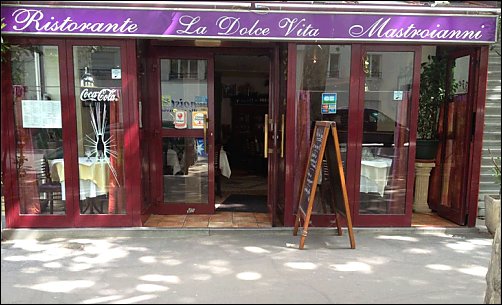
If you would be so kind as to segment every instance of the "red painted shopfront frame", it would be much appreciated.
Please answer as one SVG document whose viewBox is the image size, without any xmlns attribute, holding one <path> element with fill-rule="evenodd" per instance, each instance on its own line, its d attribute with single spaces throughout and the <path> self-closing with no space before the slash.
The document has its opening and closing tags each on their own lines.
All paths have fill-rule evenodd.
<svg viewBox="0 0 502 305">
<path fill-rule="evenodd" d="M 136 62 L 136 39 L 126 40 L 97 39 L 93 40 L 37 38 L 8 38 L 11 44 L 25 43 L 63 45 L 65 52 L 60 54 L 60 71 L 71 71 L 69 77 L 73 77 L 72 66 L 65 60 L 69 42 L 75 42 L 81 45 L 119 45 L 124 48 L 121 53 L 124 97 L 124 126 L 127 130 L 124 141 L 126 160 L 126 186 L 128 190 L 126 215 L 80 215 L 75 208 L 65 216 L 51 215 L 19 215 L 19 197 L 16 178 L 14 120 L 12 102 L 12 82 L 10 78 L 10 64 L 2 63 L 2 140 L 2 164 L 7 228 L 57 227 L 130 226 L 141 226 L 140 213 L 142 187 L 141 186 L 141 175 L 138 100 L 138 84 Z M 468 185 L 468 226 L 474 226 L 476 218 L 483 131 L 485 108 L 486 87 L 488 60 L 488 46 L 477 46 L 480 57 L 476 80 L 477 86 L 473 133 L 472 155 Z M 293 173 L 297 168 L 295 161 L 296 108 L 295 101 L 296 65 L 296 43 L 288 43 L 288 63 L 286 129 L 286 160 L 284 226 L 294 225 L 294 212 L 297 202 Z M 73 84 L 73 82 L 60 81 L 62 93 L 63 121 L 73 120 L 64 107 L 75 107 L 73 97 L 67 93 L 69 89 L 67 84 Z M 362 54 L 362 44 L 351 44 L 352 49 L 351 70 L 360 65 L 359 59 Z M 77 182 L 70 174 L 68 178 L 67 194 L 78 201 Z M 363 223 L 354 225 L 383 226 L 397 226 L 401 225 L 386 219 L 384 214 L 377 223 Z M 350 104 L 354 98 L 353 93 L 359 77 L 351 72 Z M 353 197 L 356 190 L 354 186 L 348 184 L 349 201 L 354 215 Z M 413 107 L 411 114 L 412 122 L 410 128 L 416 129 L 417 107 Z M 68 133 L 66 131 L 63 146 L 65 151 L 72 151 L 72 145 L 67 141 Z M 415 156 L 415 134 L 410 139 L 410 155 Z M 76 154 L 69 162 L 68 170 L 76 168 Z M 357 133 L 357 124 L 363 126 L 360 122 L 349 126 L 349 133 Z M 418 92 L 419 78 L 415 78 L 412 92 Z M 408 179 L 414 179 L 414 172 L 408 169 Z M 348 142 L 348 149 L 354 148 L 355 142 Z M 70 132 L 75 142 L 76 130 Z M 407 208 L 407 213 L 411 222 L 411 210 Z M 347 180 L 355 175 L 347 172 Z M 389 49 L 398 46 L 382 45 Z M 83 218 L 76 221 L 74 214 Z M 355 162 L 348 159 L 348 164 Z M 351 108 L 350 113 L 357 111 Z M 65 77 L 60 74 L 60 79 Z M 407 192 L 412 192 L 408 187 Z M 418 73 L 416 67 L 414 73 Z"/>
<path fill-rule="evenodd" d="M 144 141 L 151 143 L 154 151 L 150 151 L 147 157 L 150 168 L 162 168 L 162 161 L 156 152 L 161 149 L 155 138 L 166 137 L 180 132 L 160 127 L 160 115 L 158 105 L 160 99 L 158 91 L 151 84 L 159 84 L 160 58 L 208 59 L 208 92 L 213 98 L 209 99 L 210 104 L 214 104 L 214 56 L 219 55 L 264 55 L 270 57 L 270 74 L 269 105 L 268 114 L 274 128 L 269 128 L 269 153 L 268 160 L 274 160 L 268 162 L 268 203 L 273 220 L 277 212 L 276 200 L 284 200 L 284 196 L 278 193 L 278 189 L 283 189 L 284 182 L 277 179 L 279 168 L 279 148 L 280 137 L 278 129 L 279 124 L 281 107 L 278 102 L 279 82 L 278 45 L 273 43 L 251 44 L 247 43 L 230 41 L 222 42 L 221 46 L 216 48 L 201 47 L 195 48 L 191 42 L 166 42 L 153 40 L 150 44 L 146 53 L 148 58 L 147 71 L 148 94 L 143 100 L 143 110 L 149 120 L 142 125 L 145 133 Z M 145 213 L 149 214 L 154 212 L 164 214 L 185 214 L 188 206 L 181 204 L 169 206 L 162 206 L 161 183 L 159 179 L 153 178 L 150 185 L 152 196 L 151 201 L 152 205 L 145 209 Z M 196 214 L 214 212 L 214 205 L 200 204 L 191 204 L 190 207 L 196 208 Z M 210 153 L 209 162 L 209 190 L 214 184 L 213 166 L 214 162 L 214 153 Z M 214 130 L 214 120 L 210 115 L 208 134 Z M 183 134 L 193 136 L 197 134 L 197 130 L 185 130 Z M 209 202 L 214 202 L 214 192 L 209 191 Z M 158 177 L 154 170 L 150 169 L 147 174 Z M 210 148 L 215 147 L 208 141 Z"/>
<path fill-rule="evenodd" d="M 154 135 L 147 141 L 152 148 L 149 157 L 152 179 L 150 187 L 153 200 L 153 204 L 149 210 L 155 214 L 186 214 L 187 208 L 194 208 L 197 214 L 210 214 L 214 213 L 214 195 L 214 149 L 214 53 L 210 50 L 199 50 L 191 48 L 159 46 L 150 48 L 149 57 L 152 69 L 148 71 L 148 85 L 149 97 L 146 103 L 145 108 L 151 129 L 150 133 Z M 177 129 L 163 128 L 161 123 L 160 92 L 160 63 L 162 59 L 173 59 L 206 60 L 207 64 L 208 122 L 206 143 L 208 154 L 208 203 L 190 204 L 175 204 L 165 205 L 163 201 L 164 189 L 162 177 L 162 167 L 163 163 L 161 151 L 162 151 L 162 139 L 173 137 L 193 138 L 200 137 L 203 132 L 202 129 Z"/>
<path fill-rule="evenodd" d="M 414 62 L 412 90 L 412 95 L 408 120 L 409 124 L 409 147 L 407 165 L 405 204 L 405 210 L 404 214 L 387 214 L 381 215 L 377 214 L 373 215 L 367 214 L 362 215 L 357 213 L 359 209 L 359 188 L 354 188 L 352 195 L 354 208 L 352 211 L 354 225 L 363 226 L 381 226 L 382 222 L 389 226 L 402 226 L 407 227 L 411 226 L 411 222 L 414 190 L 415 164 L 417 125 L 420 85 L 421 59 L 421 46 L 367 45 L 362 45 L 361 50 L 361 57 L 368 52 L 380 51 L 383 52 L 412 52 L 414 55 L 413 63 Z M 354 177 L 354 181 L 358 181 L 361 170 L 361 163 L 363 131 L 362 117 L 360 117 L 356 124 L 357 132 L 355 156 L 359 156 L 353 161 Z M 364 88 L 365 76 L 359 64 L 358 74 L 356 73 L 359 78 L 359 84 L 356 101 L 358 114 L 364 110 Z"/>
<path fill-rule="evenodd" d="M 420 84 L 420 74 L 421 48 L 425 45 L 392 45 L 370 44 L 350 44 L 352 49 L 351 64 L 349 117 L 357 118 L 357 112 L 364 107 L 364 100 L 360 100 L 359 96 L 364 96 L 364 86 L 359 85 L 364 79 L 364 75 L 360 72 L 361 60 L 364 51 L 410 51 L 415 52 L 412 92 L 414 101 L 410 113 L 410 139 L 407 180 L 405 213 L 401 219 L 397 220 L 395 215 L 357 215 L 355 198 L 359 198 L 357 184 L 349 182 L 359 178 L 360 164 L 362 133 L 362 118 L 352 120 L 348 130 L 349 138 L 347 145 L 347 150 L 353 150 L 355 154 L 347 154 L 348 171 L 346 177 L 349 200 L 354 226 L 410 226 L 412 213 L 414 174 L 414 166 L 416 147 L 416 134 L 418 111 L 418 99 Z M 469 166 L 469 173 L 466 179 L 466 195 L 468 215 L 467 220 L 467 226 L 471 227 L 475 226 L 477 216 L 480 169 L 482 150 L 483 129 L 485 110 L 486 90 L 489 48 L 485 45 L 480 46 L 473 46 L 479 54 L 479 59 L 475 73 L 476 89 L 473 110 L 473 136 L 470 150 L 472 154 Z M 286 204 L 284 217 L 286 226 L 294 226 L 294 212 L 298 202 L 297 190 L 295 188 L 294 171 L 298 169 L 295 155 L 297 147 L 295 142 L 298 125 L 296 121 L 297 104 L 295 99 L 296 91 L 296 43 L 288 43 L 288 80 L 286 134 L 286 157 L 285 200 Z M 331 222 L 332 216 L 320 216 L 311 218 L 315 226 L 334 226 Z M 358 135 L 357 139 L 350 135 Z"/>
<path fill-rule="evenodd" d="M 66 193 L 66 213 L 62 215 L 46 215 L 20 214 L 19 189 L 17 185 L 15 125 L 13 106 L 11 102 L 13 98 L 10 60 L 2 64 L 2 162 L 5 186 L 4 190 L 6 218 L 6 224 L 7 228 L 93 227 L 141 226 L 140 214 L 141 174 L 140 168 L 138 96 L 137 86 L 136 43 L 134 39 L 125 40 L 107 39 L 80 39 L 22 38 L 12 37 L 7 40 L 12 45 L 53 45 L 58 46 L 60 86 L 63 128 L 63 148 L 65 161 Z M 75 122 L 76 111 L 75 104 L 73 68 L 73 46 L 88 46 L 96 45 L 120 47 L 122 75 L 122 82 L 124 129 L 124 148 L 125 186 L 128 191 L 126 199 L 126 214 L 80 214 L 79 205 L 77 154 L 77 132 Z"/>
<path fill-rule="evenodd" d="M 411 226 L 411 220 L 413 197 L 415 144 L 416 136 L 416 118 L 418 114 L 418 104 L 421 52 L 421 46 L 413 45 L 407 46 L 403 45 L 355 44 L 349 44 L 351 48 L 351 63 L 349 105 L 349 113 L 350 123 L 348 127 L 347 151 L 353 152 L 347 154 L 347 167 L 346 180 L 352 219 L 355 226 L 397 226 Z M 363 127 L 363 116 L 359 115 L 364 107 L 364 75 L 361 65 L 362 56 L 368 51 L 407 52 L 414 52 L 414 65 L 412 95 L 413 104 L 410 113 L 410 139 L 406 192 L 405 213 L 396 215 L 358 215 L 359 201 L 359 182 L 361 162 Z M 286 205 L 285 226 L 292 226 L 294 222 L 294 214 L 298 201 L 293 172 L 298 169 L 296 156 L 297 145 L 295 141 L 299 126 L 296 121 L 298 105 L 295 98 L 296 92 L 296 43 L 290 43 L 288 50 L 288 91 L 286 149 Z M 334 226 L 332 215 L 313 215 L 312 220 L 314 226 L 321 226 L 330 227 Z"/>
</svg>

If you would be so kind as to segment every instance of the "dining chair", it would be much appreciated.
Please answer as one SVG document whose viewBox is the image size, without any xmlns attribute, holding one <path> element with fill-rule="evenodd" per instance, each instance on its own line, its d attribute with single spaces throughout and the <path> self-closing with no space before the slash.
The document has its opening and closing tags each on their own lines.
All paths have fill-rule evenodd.
<svg viewBox="0 0 502 305">
<path fill-rule="evenodd" d="M 100 195 L 96 197 L 90 197 L 85 199 L 81 201 L 80 206 L 80 213 L 85 215 L 88 211 L 89 213 L 90 214 L 102 214 L 107 213 L 105 209 L 104 210 L 105 204 L 107 204 L 109 199 L 108 195 Z"/>
<path fill-rule="evenodd" d="M 43 212 L 49 206 L 49 213 L 53 215 L 54 209 L 54 200 L 58 198 L 61 199 L 62 193 L 61 183 L 56 181 L 52 181 L 49 164 L 47 158 L 44 156 L 41 161 L 41 169 L 38 176 L 38 187 L 39 193 L 45 193 L 45 199 L 40 199 L 42 210 Z"/>
</svg>

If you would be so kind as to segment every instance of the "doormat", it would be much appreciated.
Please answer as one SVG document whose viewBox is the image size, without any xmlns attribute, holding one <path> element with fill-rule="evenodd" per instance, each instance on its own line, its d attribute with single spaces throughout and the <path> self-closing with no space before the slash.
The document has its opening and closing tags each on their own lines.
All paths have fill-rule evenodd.
<svg viewBox="0 0 502 305">
<path fill-rule="evenodd" d="M 264 213 L 268 213 L 267 200 L 267 196 L 261 195 L 232 194 L 227 198 L 219 206 L 216 210 L 219 211 L 244 212 Z"/>
</svg>

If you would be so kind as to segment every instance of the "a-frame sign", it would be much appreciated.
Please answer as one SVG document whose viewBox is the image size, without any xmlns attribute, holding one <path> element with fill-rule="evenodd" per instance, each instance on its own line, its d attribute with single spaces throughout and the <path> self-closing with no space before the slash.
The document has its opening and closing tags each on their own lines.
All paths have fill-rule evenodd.
<svg viewBox="0 0 502 305">
<path fill-rule="evenodd" d="M 308 161 L 303 181 L 302 188 L 295 221 L 293 235 L 296 236 L 301 222 L 303 219 L 303 229 L 299 245 L 299 249 L 303 249 L 308 232 L 308 228 L 312 213 L 318 178 L 321 172 L 323 156 L 326 157 L 328 172 L 329 187 L 333 200 L 332 206 L 335 213 L 335 219 L 337 227 L 338 235 L 342 235 L 342 231 L 340 222 L 341 217 L 345 218 L 348 230 L 351 248 L 355 249 L 355 241 L 352 226 L 351 215 L 349 206 L 344 173 L 341 157 L 336 126 L 335 122 L 325 121 L 317 121 L 315 127 L 312 139 Z"/>
</svg>

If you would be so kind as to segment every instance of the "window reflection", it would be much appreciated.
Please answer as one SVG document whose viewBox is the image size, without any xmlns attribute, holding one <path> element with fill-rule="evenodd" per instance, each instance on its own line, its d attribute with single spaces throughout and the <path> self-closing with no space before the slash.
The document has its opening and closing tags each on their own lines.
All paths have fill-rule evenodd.
<svg viewBox="0 0 502 305">
<path fill-rule="evenodd" d="M 297 45 L 297 72 L 296 85 L 297 91 L 296 96 L 298 108 L 297 113 L 297 120 L 300 132 L 297 139 L 299 153 L 296 162 L 300 164 L 306 164 L 312 134 L 316 121 L 324 120 L 336 122 L 343 167 L 346 174 L 347 136 L 349 120 L 348 114 L 350 79 L 351 47 L 347 45 Z M 319 196 L 314 203 L 314 209 L 331 206 L 325 202 L 329 197 L 320 194 L 324 192 L 318 192 Z M 297 170 L 295 174 L 295 181 L 303 181 L 304 170 Z M 321 189 L 328 189 L 327 185 L 323 188 L 321 184 Z M 323 183 L 328 183 L 325 178 Z"/>
<path fill-rule="evenodd" d="M 80 210 L 81 214 L 126 214 L 125 178 L 124 167 L 124 137 L 121 64 L 120 48 L 104 46 L 78 46 L 73 48 L 76 110 L 77 114 L 79 186 Z"/>
<path fill-rule="evenodd" d="M 58 47 L 37 45 L 23 46 L 13 45 L 11 49 L 12 63 L 12 73 L 14 100 L 16 148 L 16 163 L 20 194 L 20 214 L 66 214 L 66 204 L 62 195 L 64 189 L 61 185 L 58 177 L 53 175 L 52 161 L 57 158 L 63 158 L 62 135 L 63 137 L 61 109 L 61 99 L 59 77 L 59 60 Z"/>
<path fill-rule="evenodd" d="M 360 214 L 404 214 L 407 176 L 407 165 L 409 146 L 409 114 L 411 103 L 411 87 L 413 72 L 413 64 L 414 54 L 410 52 L 367 52 L 368 68 L 366 72 L 364 100 L 363 127 L 363 136 L 360 179 Z"/>
<path fill-rule="evenodd" d="M 207 154 L 204 150 L 203 138 L 179 138 L 163 138 L 163 156 L 164 190 L 164 202 L 169 203 L 208 203 L 208 158 Z"/>
<path fill-rule="evenodd" d="M 347 45 L 299 45 L 297 48 L 297 89 L 298 87 L 297 97 L 300 108 L 298 112 L 299 118 L 299 122 L 308 122 L 307 128 L 308 132 L 308 143 L 310 143 L 310 132 L 312 132 L 315 121 L 321 120 L 336 121 L 343 163 L 345 169 L 346 148 L 348 124 L 348 112 L 350 75 L 351 47 Z M 336 94 L 336 108 L 326 113 L 322 112 L 322 93 Z M 304 118 L 305 115 L 309 116 Z"/>
<path fill-rule="evenodd" d="M 170 59 L 161 59 L 161 100 L 162 126 L 165 128 L 190 129 L 203 129 L 204 119 L 207 115 L 208 111 L 207 82 L 207 60 Z"/>
</svg>

